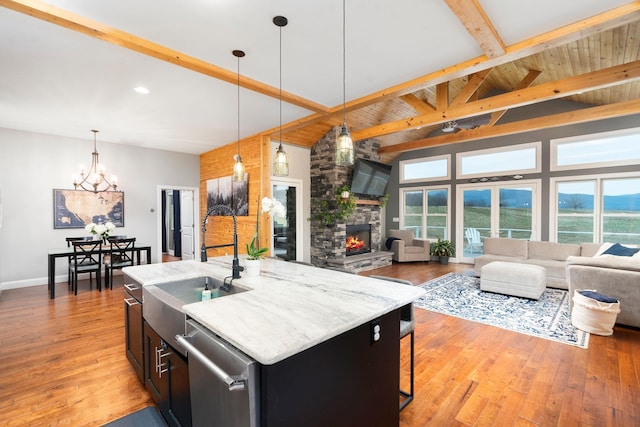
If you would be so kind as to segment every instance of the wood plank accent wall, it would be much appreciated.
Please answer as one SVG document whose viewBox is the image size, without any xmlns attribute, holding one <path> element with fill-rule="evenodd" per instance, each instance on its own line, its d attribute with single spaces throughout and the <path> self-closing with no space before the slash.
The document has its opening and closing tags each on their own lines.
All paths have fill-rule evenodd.
<svg viewBox="0 0 640 427">
<path fill-rule="evenodd" d="M 256 217 L 262 197 L 270 196 L 270 141 L 268 136 L 257 135 L 240 141 L 240 153 L 248 175 L 249 209 L 249 216 L 237 216 L 238 250 L 240 254 L 246 254 L 246 246 L 251 240 L 255 232 Z M 198 230 L 201 234 L 202 221 L 207 209 L 207 195 L 206 186 L 207 180 L 232 175 L 233 157 L 237 152 L 238 148 L 237 143 L 233 142 L 217 149 L 204 153 L 200 157 L 200 216 Z M 209 218 L 205 240 L 206 245 L 224 244 L 233 242 L 233 225 L 231 217 L 221 217 L 217 216 Z M 270 216 L 260 214 L 260 247 L 269 247 L 269 238 Z M 208 250 L 208 256 L 233 255 L 232 247 Z"/>
</svg>

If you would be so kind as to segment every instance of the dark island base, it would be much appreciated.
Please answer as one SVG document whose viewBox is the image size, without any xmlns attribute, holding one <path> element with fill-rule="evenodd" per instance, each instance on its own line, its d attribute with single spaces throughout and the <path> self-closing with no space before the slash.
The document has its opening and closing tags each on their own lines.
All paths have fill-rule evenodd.
<svg viewBox="0 0 640 427">
<path fill-rule="evenodd" d="M 399 426 L 399 309 L 380 317 L 381 339 L 373 344 L 371 331 L 373 322 L 369 322 L 274 365 L 261 367 L 262 397 L 261 401 L 262 417 L 262 426 L 294 427 L 359 426 Z"/>
</svg>

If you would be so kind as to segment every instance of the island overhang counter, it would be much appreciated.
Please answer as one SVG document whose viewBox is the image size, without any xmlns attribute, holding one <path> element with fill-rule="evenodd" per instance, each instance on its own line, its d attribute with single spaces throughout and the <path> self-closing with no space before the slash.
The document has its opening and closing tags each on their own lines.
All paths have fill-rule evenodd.
<svg viewBox="0 0 640 427">
<path fill-rule="evenodd" d="M 259 277 L 243 276 L 232 283 L 249 291 L 181 306 L 190 322 L 194 320 L 217 337 L 259 363 L 256 400 L 257 414 L 249 425 L 273 426 L 302 425 L 311 426 L 398 425 L 399 373 L 399 329 L 400 309 L 425 294 L 421 288 L 274 259 L 264 259 Z M 231 275 L 231 257 L 217 257 L 206 262 L 186 261 L 125 268 L 124 273 L 144 287 L 191 278 L 206 276 L 221 280 Z M 196 421 L 197 406 L 209 408 L 201 420 L 209 419 L 213 407 L 220 399 L 201 392 L 195 393 L 192 385 L 192 411 Z M 208 403 L 195 404 L 204 395 Z M 216 412 L 229 411 L 228 407 L 219 407 Z M 374 339 L 374 331 L 379 331 L 380 335 Z"/>
<path fill-rule="evenodd" d="M 240 294 L 185 305 L 183 309 L 186 314 L 254 359 L 265 365 L 273 364 L 410 303 L 426 293 L 421 288 L 350 274 L 270 258 L 262 261 L 261 275 L 256 277 L 241 276 L 232 283 L 251 290 Z M 208 275 L 222 280 L 231 274 L 231 256 L 211 258 L 207 263 L 184 261 L 128 267 L 123 272 L 143 286 Z"/>
</svg>

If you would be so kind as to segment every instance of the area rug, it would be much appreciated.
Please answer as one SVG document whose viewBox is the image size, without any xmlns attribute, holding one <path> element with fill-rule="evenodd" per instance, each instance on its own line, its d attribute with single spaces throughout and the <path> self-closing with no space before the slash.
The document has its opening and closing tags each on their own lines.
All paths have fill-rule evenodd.
<svg viewBox="0 0 640 427">
<path fill-rule="evenodd" d="M 450 273 L 420 285 L 428 293 L 414 302 L 414 307 L 425 309 L 525 334 L 584 348 L 588 348 L 589 334 L 574 327 L 571 322 L 568 291 L 559 289 L 547 288 L 539 300 L 534 300 L 480 291 L 480 278 Z"/>
<path fill-rule="evenodd" d="M 166 427 L 167 425 L 158 411 L 154 406 L 149 406 L 104 425 L 102 426 L 105 427 Z"/>
</svg>

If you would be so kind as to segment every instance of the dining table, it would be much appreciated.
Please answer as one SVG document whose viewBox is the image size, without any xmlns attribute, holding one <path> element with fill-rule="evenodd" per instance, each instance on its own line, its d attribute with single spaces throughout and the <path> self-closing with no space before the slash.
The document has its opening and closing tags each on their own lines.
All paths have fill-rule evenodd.
<svg viewBox="0 0 640 427">
<path fill-rule="evenodd" d="M 74 254 L 74 247 L 62 247 L 60 248 L 53 248 L 48 250 L 48 289 L 50 293 L 50 299 L 55 299 L 55 269 L 56 259 L 61 258 L 65 258 L 70 259 Z M 151 245 L 141 245 L 135 244 L 133 249 L 135 252 L 135 257 L 134 261 L 137 265 L 141 265 L 142 255 L 144 251 L 147 264 L 151 264 Z M 96 253 L 108 254 L 110 251 L 110 246 L 106 246 L 95 252 Z"/>
</svg>

